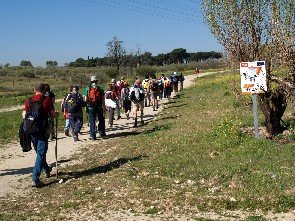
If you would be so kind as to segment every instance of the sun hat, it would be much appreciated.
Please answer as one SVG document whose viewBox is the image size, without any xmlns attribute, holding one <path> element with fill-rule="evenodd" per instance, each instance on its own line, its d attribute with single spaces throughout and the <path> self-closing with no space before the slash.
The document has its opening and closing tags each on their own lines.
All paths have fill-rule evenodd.
<svg viewBox="0 0 295 221">
<path fill-rule="evenodd" d="M 91 82 L 95 82 L 98 81 L 97 76 L 91 76 Z"/>
</svg>

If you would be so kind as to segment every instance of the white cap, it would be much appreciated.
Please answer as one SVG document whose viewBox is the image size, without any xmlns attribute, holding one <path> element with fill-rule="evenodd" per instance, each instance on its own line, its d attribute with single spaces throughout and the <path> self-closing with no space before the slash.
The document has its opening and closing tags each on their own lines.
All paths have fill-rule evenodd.
<svg viewBox="0 0 295 221">
<path fill-rule="evenodd" d="M 93 82 L 98 81 L 97 76 L 91 76 L 91 82 Z"/>
</svg>

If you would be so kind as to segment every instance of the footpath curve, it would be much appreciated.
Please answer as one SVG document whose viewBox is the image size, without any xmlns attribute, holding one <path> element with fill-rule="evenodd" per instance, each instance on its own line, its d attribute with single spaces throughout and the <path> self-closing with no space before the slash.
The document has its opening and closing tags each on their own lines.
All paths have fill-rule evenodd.
<svg viewBox="0 0 295 221">
<path fill-rule="evenodd" d="M 7 144 L 6 146 L 0 149 L 0 200 L 8 195 L 12 196 L 21 196 L 26 194 L 29 188 L 27 188 L 31 183 L 31 179 L 28 179 L 32 173 L 36 155 L 34 150 L 27 153 L 23 153 L 19 144 L 15 142 Z M 58 151 L 59 169 L 68 163 L 61 163 L 67 160 L 73 153 L 78 153 L 80 149 L 90 144 L 98 143 L 102 144 L 109 141 L 107 139 L 94 141 L 89 140 L 89 136 L 88 132 L 89 128 L 86 123 L 82 129 L 82 135 L 79 136 L 80 142 L 73 142 L 73 137 L 67 137 L 62 133 L 58 133 Z M 114 124 L 112 128 L 106 127 L 106 134 L 108 135 L 131 131 L 134 130 L 132 117 L 128 121 L 123 114 L 121 119 L 114 121 Z M 144 121 L 147 122 L 151 121 L 157 114 L 163 110 L 163 106 L 161 104 L 160 107 L 157 111 L 153 111 L 151 106 L 144 108 Z M 55 140 L 48 143 L 49 145 L 47 156 L 47 162 L 53 166 L 55 165 Z M 208 72 L 203 74 L 185 76 L 184 88 L 193 85 L 195 79 L 199 77 L 219 72 Z M 161 101 L 162 104 L 167 102 L 167 98 Z M 52 175 L 55 175 L 55 168 L 53 168 Z M 71 161 L 70 163 L 75 163 L 75 161 Z M 174 92 L 171 96 L 175 96 Z"/>
</svg>

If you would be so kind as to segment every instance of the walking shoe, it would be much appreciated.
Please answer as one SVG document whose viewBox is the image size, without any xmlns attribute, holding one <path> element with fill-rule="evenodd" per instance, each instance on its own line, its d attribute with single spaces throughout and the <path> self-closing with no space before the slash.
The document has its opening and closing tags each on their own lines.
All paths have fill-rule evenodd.
<svg viewBox="0 0 295 221">
<path fill-rule="evenodd" d="M 118 115 L 117 120 L 121 119 L 121 116 L 119 116 Z"/>
<path fill-rule="evenodd" d="M 34 187 L 39 188 L 43 186 L 44 184 L 40 181 L 32 181 L 32 185 L 30 186 Z"/>
<path fill-rule="evenodd" d="M 79 140 L 77 136 L 74 136 L 74 142 L 80 141 Z"/>
<path fill-rule="evenodd" d="M 49 166 L 47 171 L 44 173 L 46 173 L 45 177 L 48 178 L 50 177 L 50 174 L 52 170 L 52 166 Z"/>
<path fill-rule="evenodd" d="M 144 121 L 143 120 L 139 123 L 142 125 L 144 125 Z"/>
<path fill-rule="evenodd" d="M 65 134 L 66 136 L 70 136 L 69 131 L 70 130 L 65 130 Z"/>
<path fill-rule="evenodd" d="M 97 139 L 94 137 L 89 137 L 89 139 L 93 141 Z"/>
</svg>

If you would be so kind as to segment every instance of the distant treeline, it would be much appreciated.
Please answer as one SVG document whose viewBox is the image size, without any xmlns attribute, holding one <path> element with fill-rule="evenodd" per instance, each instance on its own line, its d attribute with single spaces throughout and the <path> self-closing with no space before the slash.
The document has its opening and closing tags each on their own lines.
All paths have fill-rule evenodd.
<svg viewBox="0 0 295 221">
<path fill-rule="evenodd" d="M 151 66 L 155 65 L 158 66 L 162 66 L 174 64 L 181 64 L 193 62 L 198 62 L 203 61 L 209 59 L 218 59 L 222 58 L 222 53 L 213 51 L 207 52 L 200 52 L 190 53 L 186 52 L 186 49 L 178 48 L 166 54 L 162 53 L 155 56 L 153 56 L 151 52 L 146 52 L 142 54 L 129 54 L 123 56 L 122 66 L 129 67 L 138 67 L 143 65 L 147 65 Z M 73 67 L 86 67 L 109 66 L 114 66 L 114 61 L 113 57 L 106 57 L 101 58 L 95 57 L 97 58 L 93 58 L 88 57 L 87 59 L 79 58 L 75 62 L 71 62 L 66 66 Z"/>
</svg>

